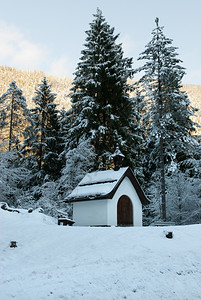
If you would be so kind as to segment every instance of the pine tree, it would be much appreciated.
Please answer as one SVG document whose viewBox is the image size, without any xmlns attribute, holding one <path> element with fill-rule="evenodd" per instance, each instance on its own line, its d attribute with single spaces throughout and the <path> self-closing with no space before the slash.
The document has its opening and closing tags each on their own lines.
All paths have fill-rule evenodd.
<svg viewBox="0 0 201 300">
<path fill-rule="evenodd" d="M 47 174 L 52 181 L 58 178 L 60 174 L 61 168 L 59 156 L 62 150 L 62 146 L 60 142 L 60 136 L 59 131 L 60 129 L 58 117 L 58 112 L 56 109 L 56 105 L 53 101 L 56 99 L 56 95 L 51 92 L 51 87 L 45 77 L 39 85 L 37 90 L 35 91 L 36 95 L 33 99 L 35 106 L 34 108 L 30 110 L 30 118 L 31 126 L 28 126 L 25 131 L 25 137 L 23 150 L 23 154 L 28 154 L 28 159 L 34 168 L 36 173 L 41 181 Z"/>
<path fill-rule="evenodd" d="M 45 173 L 49 175 L 50 179 L 54 180 L 59 178 L 61 170 L 63 163 L 60 159 L 60 153 L 62 152 L 63 148 L 63 141 L 60 132 L 59 112 L 56 108 L 56 104 L 52 102 L 47 105 L 47 115 L 48 113 L 46 132 L 46 146 L 45 150 L 46 154 L 44 155 L 43 166 L 42 166 Z"/>
<path fill-rule="evenodd" d="M 125 164 L 135 168 L 136 152 L 135 145 L 138 145 L 138 136 L 136 136 L 132 121 L 133 101 L 129 97 L 129 92 L 130 87 L 126 80 L 131 77 L 133 72 L 132 67 L 132 59 L 124 58 L 121 44 L 116 43 L 118 36 L 114 34 L 114 28 L 109 27 L 99 8 L 94 16 L 95 18 L 90 25 L 90 29 L 86 32 L 87 36 L 85 45 L 85 49 L 81 52 L 82 56 L 76 70 L 71 94 L 72 108 L 68 117 L 69 123 L 67 139 L 67 151 L 76 147 L 84 140 L 90 140 L 97 158 L 94 162 L 94 169 L 100 168 L 105 169 L 109 168 L 111 163 L 110 161 L 111 155 L 115 150 L 118 145 L 125 158 Z"/>
<path fill-rule="evenodd" d="M 158 25 L 159 19 L 156 17 L 156 27 L 152 32 L 152 40 L 147 44 L 144 52 L 140 54 L 139 60 L 146 60 L 144 65 L 136 71 L 145 71 L 139 82 L 145 94 L 145 98 L 146 104 L 149 109 L 149 123 L 147 145 L 149 152 L 148 160 L 152 168 L 152 172 L 159 168 L 160 170 L 162 205 L 162 219 L 166 220 L 166 200 L 165 196 L 166 192 L 165 179 L 165 166 L 173 160 L 177 163 L 179 163 L 188 157 L 192 143 L 191 133 L 195 130 L 195 124 L 190 118 L 194 113 L 195 109 L 190 106 L 190 102 L 186 93 L 180 90 L 182 89 L 181 81 L 185 73 L 184 68 L 180 66 L 181 60 L 177 58 L 176 48 L 172 45 L 172 40 L 166 37 L 163 32 L 163 28 Z"/>
<path fill-rule="evenodd" d="M 135 173 L 137 176 L 139 181 L 143 184 L 145 180 L 146 171 L 145 170 L 146 166 L 144 166 L 144 164 L 146 165 L 146 138 L 147 134 L 146 129 L 148 125 L 148 116 L 146 104 L 144 100 L 143 92 L 142 91 L 138 85 L 138 83 L 134 83 L 133 88 L 135 95 L 132 99 L 133 103 L 133 110 L 132 114 L 131 125 L 133 129 L 133 133 L 135 136 L 135 142 L 136 142 L 134 150 L 135 150 L 136 163 L 137 169 L 136 167 Z"/>
<path fill-rule="evenodd" d="M 28 111 L 25 98 L 22 94 L 22 90 L 18 88 L 15 81 L 11 81 L 8 91 L 2 95 L 0 99 L 0 115 L 1 119 L 0 124 L 0 136 L 3 143 L 3 149 L 11 151 L 13 149 L 20 143 L 23 136 L 23 130 L 26 125 L 27 121 L 27 115 Z"/>
</svg>

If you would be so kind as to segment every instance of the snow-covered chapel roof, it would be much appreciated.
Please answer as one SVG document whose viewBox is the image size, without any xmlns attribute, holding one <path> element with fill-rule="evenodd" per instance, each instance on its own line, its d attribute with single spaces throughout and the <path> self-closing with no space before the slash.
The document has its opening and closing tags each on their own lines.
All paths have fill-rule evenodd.
<svg viewBox="0 0 201 300">
<path fill-rule="evenodd" d="M 72 202 L 83 201 L 95 200 L 104 199 L 112 199 L 112 198 L 118 187 L 123 180 L 126 176 L 129 178 L 135 189 L 143 205 L 144 204 L 148 204 L 149 200 L 146 197 L 139 184 L 133 173 L 129 167 L 125 167 L 118 170 L 119 171 L 110 170 L 102 171 L 98 171 L 86 174 L 85 176 L 78 185 L 67 198 L 66 201 Z"/>
</svg>

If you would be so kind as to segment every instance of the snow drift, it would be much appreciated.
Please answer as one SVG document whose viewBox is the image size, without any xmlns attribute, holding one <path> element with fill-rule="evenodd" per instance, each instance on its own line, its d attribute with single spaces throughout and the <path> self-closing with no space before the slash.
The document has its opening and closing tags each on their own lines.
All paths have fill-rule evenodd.
<svg viewBox="0 0 201 300">
<path fill-rule="evenodd" d="M 194 300 L 201 299 L 201 225 L 197 225 L 170 227 L 141 227 L 120 228 L 114 227 L 106 228 L 84 227 L 70 227 L 58 226 L 56 220 L 36 211 L 30 213 L 22 209 L 19 213 L 0 210 L 0 226 L 1 230 L 0 243 L 1 260 L 0 267 L 0 299 L 5 300 L 15 299 L 19 300 L 54 299 L 77 300 L 81 299 L 90 300 L 115 300 L 119 299 L 140 300 L 160 299 L 183 300 Z M 163 233 L 168 230 L 173 232 L 173 239 L 167 239 Z M 17 241 L 17 248 L 10 248 L 10 241 Z"/>
</svg>

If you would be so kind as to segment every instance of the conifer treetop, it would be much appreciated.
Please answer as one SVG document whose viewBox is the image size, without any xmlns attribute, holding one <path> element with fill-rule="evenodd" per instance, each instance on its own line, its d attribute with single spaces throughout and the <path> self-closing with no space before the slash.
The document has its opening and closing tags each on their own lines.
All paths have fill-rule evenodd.
<svg viewBox="0 0 201 300">
<path fill-rule="evenodd" d="M 127 158 L 127 164 L 131 165 L 131 156 L 136 157 L 133 152 L 135 150 L 130 146 L 138 143 L 134 140 L 136 136 L 132 132 L 131 125 L 132 121 L 133 103 L 128 92 L 131 88 L 127 80 L 133 76 L 132 62 L 132 58 L 125 58 L 123 52 L 122 45 L 117 43 L 117 39 L 119 35 L 114 33 L 114 28 L 109 25 L 104 18 L 101 10 L 97 9 L 94 20 L 89 24 L 90 28 L 86 32 L 86 38 L 84 48 L 81 52 L 81 57 L 76 69 L 70 96 L 72 104 L 72 108 L 68 119 L 70 120 L 67 147 L 68 149 L 77 147 L 83 139 L 91 139 L 91 144 L 101 163 L 97 167 L 103 166 L 103 168 L 108 167 L 111 156 L 117 145 Z"/>
<path fill-rule="evenodd" d="M 156 17 L 155 21 L 157 28 L 159 23 L 159 18 L 157 17 Z"/>
</svg>

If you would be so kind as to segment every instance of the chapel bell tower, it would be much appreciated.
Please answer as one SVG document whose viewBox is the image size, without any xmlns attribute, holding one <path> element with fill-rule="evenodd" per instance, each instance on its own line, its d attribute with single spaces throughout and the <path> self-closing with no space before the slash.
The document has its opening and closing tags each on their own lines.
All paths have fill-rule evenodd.
<svg viewBox="0 0 201 300">
<path fill-rule="evenodd" d="M 114 171 L 117 171 L 121 168 L 123 160 L 125 157 L 120 150 L 119 147 L 117 147 L 113 155 L 112 155 L 114 163 Z"/>
</svg>

